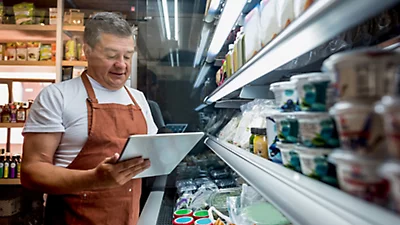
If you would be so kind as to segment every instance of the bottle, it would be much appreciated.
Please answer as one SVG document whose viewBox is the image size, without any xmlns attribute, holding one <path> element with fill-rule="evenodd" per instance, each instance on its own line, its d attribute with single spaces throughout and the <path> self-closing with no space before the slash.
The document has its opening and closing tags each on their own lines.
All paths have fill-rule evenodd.
<svg viewBox="0 0 400 225">
<path fill-rule="evenodd" d="M 17 108 L 14 104 L 10 104 L 10 122 L 12 123 L 16 123 L 17 121 Z"/>
<path fill-rule="evenodd" d="M 18 153 L 16 156 L 17 168 L 17 178 L 20 178 L 21 166 L 21 157 Z"/>
<path fill-rule="evenodd" d="M 249 139 L 249 148 L 250 152 L 254 154 L 255 153 L 254 150 L 254 142 L 255 134 L 257 130 L 257 128 L 251 128 L 251 135 Z"/>
<path fill-rule="evenodd" d="M 10 158 L 9 154 L 8 156 L 7 154 L 6 159 L 4 162 L 4 173 L 3 178 L 7 179 L 9 176 L 10 159 Z"/>
<path fill-rule="evenodd" d="M 1 116 L 1 122 L 4 123 L 8 123 L 10 122 L 11 112 L 9 108 L 9 106 L 7 103 L 3 108 L 3 110 Z"/>
<path fill-rule="evenodd" d="M 24 123 L 26 119 L 26 109 L 23 107 L 23 103 L 18 103 L 17 112 L 17 122 L 20 123 Z"/>
<path fill-rule="evenodd" d="M 1 155 L 0 158 L 0 179 L 3 178 L 4 172 L 4 159 L 5 159 L 3 155 Z"/>
<path fill-rule="evenodd" d="M 266 133 L 266 128 L 258 128 L 256 134 L 255 133 L 254 144 L 254 150 L 255 154 L 264 158 L 268 159 L 268 143 Z"/>
<path fill-rule="evenodd" d="M 17 166 L 15 155 L 14 157 L 13 155 L 10 162 L 9 175 L 8 177 L 11 178 L 16 178 Z"/>
</svg>

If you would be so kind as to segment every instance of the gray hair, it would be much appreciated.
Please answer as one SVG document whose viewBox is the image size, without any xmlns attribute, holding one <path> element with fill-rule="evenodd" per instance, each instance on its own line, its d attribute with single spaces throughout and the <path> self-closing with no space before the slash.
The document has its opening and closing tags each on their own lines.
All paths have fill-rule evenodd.
<svg viewBox="0 0 400 225">
<path fill-rule="evenodd" d="M 133 32 L 131 27 L 128 22 L 119 15 L 115 13 L 107 12 L 101 12 L 96 14 L 85 23 L 84 38 L 84 42 L 88 44 L 92 49 L 100 39 L 102 33 L 112 34 L 121 37 L 125 37 L 132 36 Z"/>
</svg>

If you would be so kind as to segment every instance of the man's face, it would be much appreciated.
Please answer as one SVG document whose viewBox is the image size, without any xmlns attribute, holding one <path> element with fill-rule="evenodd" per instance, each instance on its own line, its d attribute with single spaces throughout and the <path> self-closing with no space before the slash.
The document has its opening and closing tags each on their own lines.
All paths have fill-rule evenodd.
<svg viewBox="0 0 400 225">
<path fill-rule="evenodd" d="M 88 62 L 88 74 L 91 76 L 104 87 L 111 90 L 117 90 L 123 87 L 129 76 L 131 71 L 131 60 L 134 50 L 134 42 L 132 37 L 120 37 L 110 34 L 103 33 L 93 49 L 86 44 L 85 47 L 85 52 Z"/>
</svg>

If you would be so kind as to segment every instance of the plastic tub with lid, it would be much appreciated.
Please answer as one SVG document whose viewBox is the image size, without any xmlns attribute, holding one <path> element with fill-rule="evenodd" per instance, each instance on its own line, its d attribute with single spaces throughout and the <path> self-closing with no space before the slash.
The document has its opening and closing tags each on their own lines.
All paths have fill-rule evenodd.
<svg viewBox="0 0 400 225">
<path fill-rule="evenodd" d="M 299 109 L 297 105 L 296 105 L 298 98 L 295 83 L 290 81 L 286 81 L 284 82 L 279 82 L 273 83 L 270 85 L 270 89 L 274 94 L 276 103 L 281 110 L 282 111 L 286 112 L 299 111 Z"/>
<path fill-rule="evenodd" d="M 178 209 L 180 210 L 176 210 L 174 213 L 174 218 L 185 217 L 191 217 L 193 215 L 193 211 L 190 209 Z"/>
<path fill-rule="evenodd" d="M 323 62 L 323 70 L 333 72 L 335 75 L 336 84 L 335 85 L 337 94 L 341 100 L 360 98 L 378 98 L 388 94 L 394 94 L 398 88 L 394 82 L 400 62 L 400 53 L 394 51 L 372 50 L 365 50 L 341 52 L 333 55 Z"/>
<path fill-rule="evenodd" d="M 194 225 L 194 219 L 191 217 L 185 216 L 187 217 L 183 217 L 175 218 L 173 221 L 173 225 Z"/>
<path fill-rule="evenodd" d="M 301 172 L 301 168 L 300 161 L 298 153 L 296 149 L 296 144 L 291 144 L 279 142 L 276 143 L 276 144 L 279 149 L 280 149 L 282 158 L 282 162 L 284 166 L 288 168 L 296 171 Z"/>
<path fill-rule="evenodd" d="M 196 220 L 203 218 L 208 218 L 209 216 L 208 211 L 206 210 L 197 210 L 199 211 L 195 211 L 193 214 L 193 216 L 195 219 Z"/>
<path fill-rule="evenodd" d="M 212 223 L 211 219 L 207 218 L 199 218 L 201 219 L 197 219 L 195 222 L 195 225 L 213 225 L 213 221 Z"/>
<path fill-rule="evenodd" d="M 331 116 L 327 113 L 315 112 L 298 112 L 294 114 L 299 124 L 299 131 L 300 143 L 307 147 L 324 148 L 334 148 L 339 146 L 338 136 L 335 123 Z"/>
<path fill-rule="evenodd" d="M 337 103 L 331 108 L 330 113 L 334 118 L 337 126 L 342 149 L 351 151 L 362 154 L 368 154 L 372 155 L 385 153 L 381 150 L 384 148 L 384 141 L 383 126 L 381 117 L 374 112 L 374 108 L 373 101 L 365 100 L 353 100 L 349 101 L 342 101 Z"/>
<path fill-rule="evenodd" d="M 271 118 L 275 121 L 277 136 L 278 140 L 285 143 L 297 143 L 298 139 L 299 126 L 298 122 L 294 116 L 292 114 L 288 113 L 278 113 L 271 115 Z"/>
<path fill-rule="evenodd" d="M 380 113 L 383 119 L 385 135 L 388 147 L 389 154 L 394 157 L 400 160 L 400 97 L 395 97 L 385 96 L 375 107 L 375 112 Z"/>
<path fill-rule="evenodd" d="M 335 186 L 337 182 L 336 179 L 336 175 L 334 166 L 330 163 L 329 163 L 327 159 L 329 154 L 333 151 L 332 149 L 316 148 L 310 148 L 298 145 L 296 149 L 300 159 L 301 171 L 303 174 L 312 178 L 324 181 L 324 182 L 329 183 Z"/>
<path fill-rule="evenodd" d="M 331 77 L 329 73 L 308 73 L 306 74 L 296 75 L 291 77 L 291 81 L 295 83 L 298 96 L 300 109 L 303 111 L 309 111 L 324 112 L 333 104 L 334 93 L 331 86 Z"/>
<path fill-rule="evenodd" d="M 340 189 L 341 189 L 350 194 L 371 202 L 373 202 L 382 205 L 386 205 L 389 192 L 389 182 L 378 175 L 378 169 L 383 160 L 375 157 L 367 157 L 347 151 L 340 150 L 336 150 L 330 155 L 330 159 L 335 162 Z"/>
<path fill-rule="evenodd" d="M 384 178 L 390 181 L 390 192 L 391 196 L 392 204 L 397 212 L 400 213 L 400 161 L 398 160 L 394 160 L 385 163 L 381 166 L 379 170 L 379 174 Z"/>
</svg>

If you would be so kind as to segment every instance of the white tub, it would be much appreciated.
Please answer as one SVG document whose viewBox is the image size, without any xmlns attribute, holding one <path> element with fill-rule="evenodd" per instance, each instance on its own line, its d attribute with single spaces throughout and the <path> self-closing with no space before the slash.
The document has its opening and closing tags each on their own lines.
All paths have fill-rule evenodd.
<svg viewBox="0 0 400 225">
<path fill-rule="evenodd" d="M 301 146 L 296 146 L 297 153 L 299 154 L 300 159 L 301 171 L 304 175 L 317 179 L 321 179 L 327 176 L 328 176 L 328 173 L 329 165 L 327 160 L 327 156 L 333 151 L 331 149 L 311 148 L 309 148 Z"/>
<path fill-rule="evenodd" d="M 286 82 L 279 82 L 273 83 L 270 85 L 270 89 L 274 94 L 276 103 L 282 111 L 287 112 L 289 112 L 296 111 L 297 107 L 296 108 L 296 104 L 298 97 L 295 84 L 292 82 L 288 81 Z"/>
<path fill-rule="evenodd" d="M 400 63 L 400 53 L 378 50 L 360 50 L 356 51 L 350 51 L 334 54 L 323 62 L 323 70 L 335 73 L 336 77 L 336 90 L 341 100 L 345 100 L 359 98 L 378 98 L 388 94 L 394 94 L 395 90 L 397 89 L 394 81 L 397 72 L 397 68 Z"/>
<path fill-rule="evenodd" d="M 397 212 L 400 213 L 400 161 L 396 160 L 398 161 L 392 161 L 384 163 L 381 167 L 379 171 L 380 175 L 384 178 L 390 181 L 390 191 L 392 199 L 392 204 Z"/>
<path fill-rule="evenodd" d="M 344 101 L 336 103 L 330 110 L 331 115 L 334 117 L 338 130 L 341 143 L 341 148 L 344 150 L 349 150 L 357 153 L 374 155 L 383 153 L 384 145 L 383 123 L 381 117 L 374 112 L 374 108 L 373 101 L 365 100 L 367 101 L 357 100 L 351 101 Z"/>
<path fill-rule="evenodd" d="M 382 205 L 386 205 L 389 192 L 388 182 L 379 176 L 378 172 L 378 168 L 382 161 L 378 159 L 358 155 L 348 151 L 336 150 L 330 156 L 332 160 L 336 163 L 337 174 L 340 188 L 346 192 L 363 199 Z"/>
<path fill-rule="evenodd" d="M 279 141 L 286 143 L 297 143 L 298 139 L 298 134 L 299 130 L 298 123 L 297 119 L 290 113 L 277 113 L 270 116 L 275 120 L 275 122 L 277 135 Z"/>
<path fill-rule="evenodd" d="M 400 98 L 391 97 L 386 95 L 375 107 L 375 112 L 380 113 L 383 119 L 385 135 L 389 152 L 390 155 L 400 160 Z"/>
<path fill-rule="evenodd" d="M 303 145 L 307 147 L 324 148 L 334 148 L 339 146 L 339 142 L 335 124 L 332 118 L 328 113 L 307 112 L 297 112 L 292 114 L 296 117 L 299 124 L 299 133 L 300 141 Z"/>
<path fill-rule="evenodd" d="M 296 150 L 295 144 L 290 144 L 278 142 L 276 144 L 279 149 L 280 149 L 282 158 L 282 162 L 284 166 L 288 168 L 296 171 L 301 172 L 301 168 L 299 156 Z"/>
</svg>

